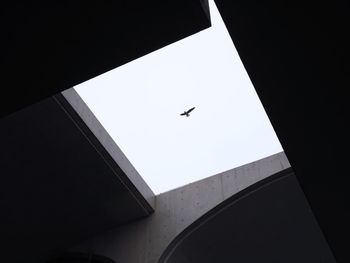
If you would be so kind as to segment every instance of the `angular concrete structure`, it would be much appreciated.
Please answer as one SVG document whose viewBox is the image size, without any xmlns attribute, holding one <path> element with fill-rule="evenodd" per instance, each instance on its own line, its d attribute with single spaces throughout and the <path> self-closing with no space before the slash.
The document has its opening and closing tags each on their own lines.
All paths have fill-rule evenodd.
<svg viewBox="0 0 350 263">
<path fill-rule="evenodd" d="M 0 131 L 1 182 L 0 187 L 0 235 L 2 260 L 8 262 L 45 262 L 48 257 L 58 254 L 88 238 L 127 222 L 148 216 L 153 210 L 152 194 L 143 197 L 141 192 L 150 192 L 141 184 L 136 183 L 134 174 L 129 179 L 125 173 L 128 169 L 115 161 L 120 157 L 99 141 L 88 122 L 84 121 L 64 97 L 56 94 L 79 83 L 210 26 L 205 2 L 194 0 L 165 1 L 151 0 L 136 6 L 126 1 L 105 4 L 94 1 L 83 1 L 37 4 L 11 2 L 3 4 L 2 29 L 3 34 L 2 85 Z M 349 52 L 348 33 L 349 16 L 344 1 L 329 0 L 322 3 L 265 3 L 255 0 L 215 0 L 235 45 L 283 147 L 310 206 L 338 262 L 350 262 L 348 247 L 350 214 L 348 201 L 350 182 L 348 174 L 347 153 L 350 132 L 347 126 L 348 113 L 348 101 L 347 97 Z M 255 253 L 248 242 L 241 250 L 249 255 Z M 325 246 L 310 242 L 307 246 L 311 251 Z M 294 192 L 287 195 L 281 190 L 280 197 L 296 196 Z M 333 262 L 329 257 L 314 259 L 319 261 Z M 180 250 L 178 255 L 191 256 Z M 295 225 L 308 225 L 302 220 Z M 298 201 L 302 211 L 306 205 Z M 212 247 L 208 245 L 205 250 L 210 252 Z M 294 179 L 287 180 L 295 186 Z M 129 236 L 130 243 L 136 240 Z"/>
<path fill-rule="evenodd" d="M 252 223 L 249 211 L 261 211 L 254 214 L 261 227 L 269 236 L 264 254 L 259 251 L 259 246 L 252 246 L 255 256 L 246 257 L 247 262 L 253 262 L 263 255 L 266 260 L 279 261 L 284 260 L 284 253 L 295 253 L 292 258 L 302 262 L 335 261 L 299 187 L 286 156 L 283 152 L 233 169 L 156 196 L 147 185 L 76 92 L 71 89 L 3 118 L 0 126 L 2 145 L 1 159 L 4 163 L 3 171 L 7 176 L 2 183 L 1 210 L 7 215 L 1 219 L 1 241 L 5 246 L 4 258 L 9 262 L 67 262 L 92 259 L 97 262 L 126 262 L 135 263 L 180 262 L 209 262 L 216 258 L 223 262 L 246 258 L 238 253 L 231 258 L 225 246 L 227 242 L 246 244 L 263 238 L 254 226 L 246 228 L 245 219 Z M 246 235 L 225 235 L 224 233 L 234 233 L 243 228 Z M 298 242 L 296 246 L 278 247 L 284 242 Z M 232 226 L 226 218 L 236 218 L 238 222 Z M 280 177 L 289 178 L 279 187 Z M 275 197 L 279 201 L 273 206 L 268 206 Z M 305 250 L 305 244 L 313 243 L 312 249 Z M 218 245 L 213 246 L 209 239 L 218 240 Z M 291 210 L 282 210 L 287 203 Z M 238 251 L 245 250 L 245 244 Z M 275 250 L 267 249 L 275 246 Z M 222 222 L 213 225 L 215 221 Z M 307 255 L 303 261 L 302 255 Z"/>
</svg>

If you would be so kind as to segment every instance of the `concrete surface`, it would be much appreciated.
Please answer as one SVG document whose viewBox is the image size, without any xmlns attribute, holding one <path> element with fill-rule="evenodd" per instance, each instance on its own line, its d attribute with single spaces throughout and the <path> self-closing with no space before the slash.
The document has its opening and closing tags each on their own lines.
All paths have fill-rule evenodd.
<svg viewBox="0 0 350 263">
<path fill-rule="evenodd" d="M 161 194 L 156 196 L 155 211 L 152 215 L 144 219 L 117 228 L 86 241 L 70 251 L 82 252 L 91 251 L 97 254 L 103 255 L 111 258 L 117 262 L 132 263 L 156 263 L 166 248 L 175 237 L 196 220 L 204 214 L 231 196 L 243 189 L 273 174 L 290 167 L 290 165 L 284 153 L 282 152 L 210 177 Z"/>
<path fill-rule="evenodd" d="M 154 208 L 155 202 L 154 194 L 150 188 L 124 154 L 92 112 L 79 95 L 74 88 L 61 92 L 64 97 L 70 104 L 76 112 L 95 136 L 105 149 L 112 158 L 124 172 L 133 184 L 146 200 L 152 208 Z"/>
</svg>

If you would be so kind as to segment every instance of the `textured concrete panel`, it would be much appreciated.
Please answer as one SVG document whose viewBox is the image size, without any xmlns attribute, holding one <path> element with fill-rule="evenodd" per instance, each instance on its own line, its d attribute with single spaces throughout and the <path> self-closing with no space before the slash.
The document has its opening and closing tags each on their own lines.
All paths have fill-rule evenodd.
<svg viewBox="0 0 350 263">
<path fill-rule="evenodd" d="M 146 218 L 115 229 L 101 235 L 85 242 L 71 250 L 84 252 L 91 250 L 99 254 L 104 255 L 113 259 L 117 262 L 134 263 L 156 263 L 165 249 L 176 236 L 200 217 L 207 212 L 231 196 L 243 189 L 268 176 L 290 167 L 286 155 L 282 152 L 271 156 L 207 178 L 161 194 L 156 196 L 155 211 L 152 215 Z"/>
<path fill-rule="evenodd" d="M 158 263 L 176 263 L 193 262 L 210 263 L 214 262 L 227 263 L 235 262 L 244 263 L 269 262 L 297 263 L 318 263 L 323 262 L 332 263 L 336 262 L 328 245 L 308 204 L 292 169 L 289 168 L 268 177 L 230 197 L 201 217 L 179 234 L 164 251 Z"/>
</svg>

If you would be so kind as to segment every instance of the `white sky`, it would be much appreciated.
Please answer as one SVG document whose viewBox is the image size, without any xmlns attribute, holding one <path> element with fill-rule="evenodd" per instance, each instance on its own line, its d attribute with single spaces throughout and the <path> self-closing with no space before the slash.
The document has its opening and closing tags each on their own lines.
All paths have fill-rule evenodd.
<svg viewBox="0 0 350 263">
<path fill-rule="evenodd" d="M 157 194 L 271 155 L 283 150 L 237 53 L 230 37 L 214 3 L 210 0 L 212 27 L 154 52 L 74 87 L 153 191 Z M 178 115 L 193 106 L 197 107 L 189 118 Z"/>
</svg>

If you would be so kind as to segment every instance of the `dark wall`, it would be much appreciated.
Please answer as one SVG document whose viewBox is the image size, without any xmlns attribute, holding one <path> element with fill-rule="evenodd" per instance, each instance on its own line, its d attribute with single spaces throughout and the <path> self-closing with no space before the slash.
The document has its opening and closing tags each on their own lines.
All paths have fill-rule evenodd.
<svg viewBox="0 0 350 263">
<path fill-rule="evenodd" d="M 349 113 L 347 89 L 349 85 L 349 43 L 348 38 L 349 10 L 345 5 L 345 1 L 323 1 L 316 4 L 312 1 L 259 1 L 251 0 L 245 1 L 215 0 L 244 65 L 251 79 L 298 179 L 310 205 L 324 233 L 339 262 L 350 262 L 347 245 L 350 233 L 349 228 L 349 191 L 350 183 L 348 165 L 349 136 L 350 132 L 348 125 Z"/>
</svg>

